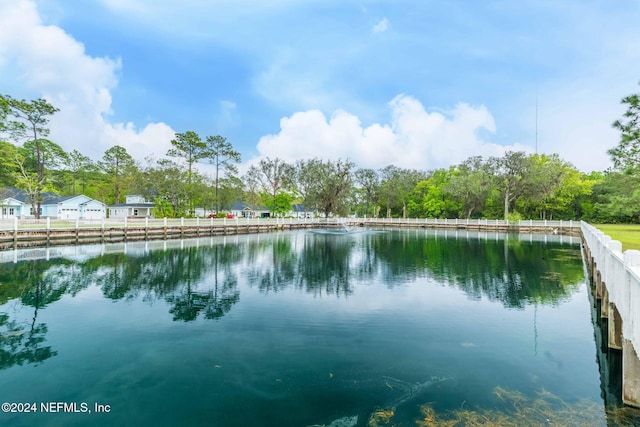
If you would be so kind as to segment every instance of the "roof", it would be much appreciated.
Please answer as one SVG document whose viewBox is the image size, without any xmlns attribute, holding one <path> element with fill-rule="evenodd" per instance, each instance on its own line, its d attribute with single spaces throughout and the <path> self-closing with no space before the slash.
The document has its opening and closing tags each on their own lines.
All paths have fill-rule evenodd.
<svg viewBox="0 0 640 427">
<path fill-rule="evenodd" d="M 102 202 L 92 199 L 89 197 L 81 194 L 68 196 L 60 196 L 52 192 L 43 192 L 41 195 L 41 205 L 55 205 L 79 197 L 84 197 L 89 199 L 79 204 L 85 204 L 93 201 L 102 204 Z M 27 204 L 31 204 L 31 199 L 28 192 L 12 187 L 4 187 L 0 193 L 0 195 L 8 198 L 12 198 L 16 200 Z"/>
<path fill-rule="evenodd" d="M 31 199 L 28 192 L 18 189 L 14 187 L 4 187 L 0 194 L 3 196 L 12 198 L 16 200 L 24 203 L 31 204 Z M 42 204 L 51 204 L 52 200 L 61 199 L 56 193 L 50 192 L 41 192 Z"/>
<path fill-rule="evenodd" d="M 237 211 L 241 211 L 246 209 L 260 211 L 268 211 L 269 209 L 268 207 L 255 205 L 246 202 L 238 201 L 234 201 L 230 209 L 231 210 Z"/>
<path fill-rule="evenodd" d="M 138 207 L 151 208 L 155 207 L 155 203 L 123 203 L 119 204 L 115 204 L 107 206 L 110 208 L 129 207 Z"/>
<path fill-rule="evenodd" d="M 8 198 L 0 199 L 0 204 L 4 205 L 5 206 L 24 205 L 28 204 L 12 197 L 6 197 Z"/>
<path fill-rule="evenodd" d="M 292 207 L 293 211 L 296 212 L 307 212 L 307 211 L 304 205 L 300 204 L 293 204 Z"/>
</svg>

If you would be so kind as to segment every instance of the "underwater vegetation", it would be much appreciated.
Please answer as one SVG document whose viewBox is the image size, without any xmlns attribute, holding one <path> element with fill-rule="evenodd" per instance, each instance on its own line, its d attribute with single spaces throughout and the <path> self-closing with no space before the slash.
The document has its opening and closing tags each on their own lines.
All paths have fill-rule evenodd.
<svg viewBox="0 0 640 427">
<path fill-rule="evenodd" d="M 531 427 L 544 426 L 583 426 L 588 427 L 602 425 L 614 425 L 624 427 L 631 427 L 640 425 L 640 411 L 626 407 L 614 407 L 603 409 L 601 403 L 585 400 L 569 403 L 545 390 L 539 391 L 535 397 L 529 397 L 517 391 L 513 391 L 499 386 L 493 390 L 493 396 L 497 409 L 466 409 L 462 407 L 457 410 L 450 410 L 439 413 L 435 410 L 432 403 L 426 403 L 419 406 L 420 418 L 416 419 L 414 425 L 421 427 L 448 427 L 489 426 L 512 427 L 527 426 Z M 398 426 L 405 425 L 395 419 L 396 411 L 392 409 L 377 409 L 370 416 L 367 423 L 368 427 L 391 426 Z M 603 412 L 606 412 L 606 422 L 603 418 Z"/>
</svg>

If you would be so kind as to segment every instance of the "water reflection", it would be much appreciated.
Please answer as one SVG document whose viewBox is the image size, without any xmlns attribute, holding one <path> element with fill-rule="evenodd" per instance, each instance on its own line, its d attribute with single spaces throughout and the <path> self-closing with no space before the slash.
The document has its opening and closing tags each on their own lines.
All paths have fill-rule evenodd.
<svg viewBox="0 0 640 427">
<path fill-rule="evenodd" d="M 75 294 L 83 285 L 68 281 L 68 277 L 73 279 L 75 270 L 72 266 L 62 264 L 54 268 L 45 268 L 39 261 L 29 261 L 18 266 L 9 274 L 5 274 L 4 269 L 0 275 L 3 292 L 2 298 L 4 302 L 12 297 L 12 293 L 19 294 L 21 304 L 33 308 L 33 315 L 30 321 L 24 320 L 12 319 L 8 313 L 0 313 L 0 370 L 25 363 L 38 364 L 58 354 L 49 346 L 45 345 L 48 328 L 46 324 L 38 322 L 39 310 L 51 303 L 58 300 L 66 293 Z"/>
<path fill-rule="evenodd" d="M 497 385 L 535 399 L 535 391 L 546 387 L 566 400 L 578 394 L 597 399 L 597 375 L 589 356 L 590 324 L 574 319 L 584 295 L 584 277 L 577 239 L 571 243 L 537 241 L 529 236 L 439 233 L 427 229 L 362 233 L 291 232 L 185 240 L 25 250 L 6 254 L 11 262 L 0 264 L 0 363 L 3 383 L 21 398 L 60 399 L 57 388 L 69 389 L 68 399 L 85 399 L 87 390 L 120 409 L 105 424 L 197 424 L 200 419 L 188 418 L 195 412 L 222 425 L 348 425 L 368 423 L 414 425 L 428 416 L 446 423 L 455 408 L 495 407 L 489 395 Z M 15 366 L 38 363 L 53 357 L 43 368 L 50 380 L 40 385 L 41 371 Z M 151 411 L 135 412 L 140 402 L 156 402 Z M 493 417 L 492 413 L 479 410 L 470 415 Z M 565 300 L 560 309 L 548 308 Z M 83 375 L 69 375 L 69 367 Z M 538 327 L 541 339 L 538 357 Z"/>
<path fill-rule="evenodd" d="M 182 241 L 129 243 L 124 245 L 96 245 L 84 247 L 52 248 L 57 254 L 46 253 L 48 258 L 0 264 L 0 304 L 19 297 L 28 305 L 36 304 L 35 298 L 44 305 L 66 294 L 74 295 L 91 284 L 97 284 L 107 298 L 115 300 L 140 298 L 150 302 L 162 299 L 168 302 L 176 320 L 194 320 L 202 312 L 205 318 L 220 318 L 238 301 L 237 283 L 239 274 L 264 293 L 275 292 L 291 287 L 317 295 L 351 295 L 356 284 L 381 280 L 390 287 L 424 278 L 461 289 L 472 299 L 487 298 L 509 307 L 521 308 L 528 304 L 554 304 L 566 297 L 573 286 L 583 281 L 584 275 L 577 245 L 567 245 L 556 242 L 541 243 L 526 237 L 499 235 L 443 236 L 442 232 L 421 230 L 414 232 L 379 232 L 348 234 L 298 232 L 236 237 L 231 244 L 224 238 L 196 239 Z M 28 257 L 29 250 L 19 250 L 12 254 L 2 254 L 4 259 Z"/>
</svg>

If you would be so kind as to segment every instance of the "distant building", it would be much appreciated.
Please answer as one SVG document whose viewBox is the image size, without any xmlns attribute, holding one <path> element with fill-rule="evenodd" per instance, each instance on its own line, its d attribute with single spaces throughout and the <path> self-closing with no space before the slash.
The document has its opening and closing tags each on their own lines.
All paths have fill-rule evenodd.
<svg viewBox="0 0 640 427">
<path fill-rule="evenodd" d="M 152 217 L 152 210 L 155 206 L 155 204 L 147 201 L 142 195 L 127 195 L 124 204 L 116 204 L 108 206 L 109 218 L 142 217 Z"/>
<path fill-rule="evenodd" d="M 300 219 L 307 218 L 313 218 L 316 214 L 316 212 L 307 210 L 306 209 L 303 204 L 293 204 L 292 209 L 292 211 L 286 216 L 288 216 Z"/>
<path fill-rule="evenodd" d="M 230 210 L 231 214 L 236 217 L 245 218 L 267 218 L 271 216 L 271 212 L 267 207 L 249 204 L 249 203 L 239 201 L 235 201 Z"/>
</svg>

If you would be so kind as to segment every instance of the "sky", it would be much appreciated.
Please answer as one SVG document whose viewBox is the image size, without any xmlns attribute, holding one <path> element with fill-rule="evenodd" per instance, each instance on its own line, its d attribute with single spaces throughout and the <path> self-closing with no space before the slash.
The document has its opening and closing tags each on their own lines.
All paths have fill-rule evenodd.
<svg viewBox="0 0 640 427">
<path fill-rule="evenodd" d="M 242 170 L 265 156 L 291 162 L 309 158 L 349 159 L 362 168 L 398 167 L 427 170 L 455 165 L 474 155 L 499 156 L 507 150 L 558 154 L 582 171 L 604 170 L 612 165 L 606 151 L 619 143 L 620 133 L 610 125 L 626 111 L 621 98 L 640 91 L 640 0 L 369 0 L 4 0 L 0 0 L 0 93 L 27 100 L 43 97 L 61 110 L 50 119 L 51 139 L 67 151 L 77 150 L 97 161 L 113 145 L 122 145 L 136 160 L 164 157 L 176 132 L 196 131 L 200 136 L 222 135 L 242 154 Z"/>
</svg>

